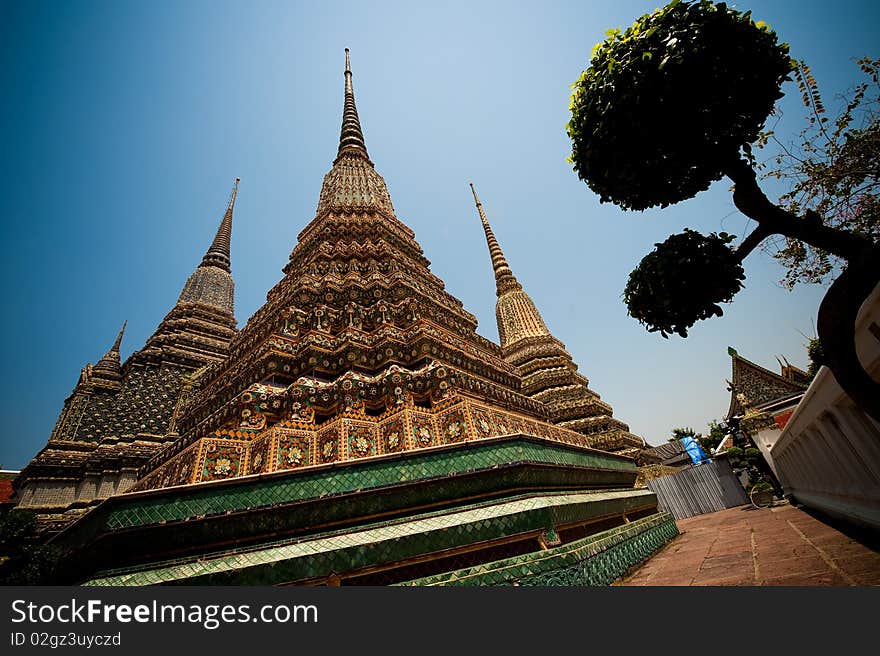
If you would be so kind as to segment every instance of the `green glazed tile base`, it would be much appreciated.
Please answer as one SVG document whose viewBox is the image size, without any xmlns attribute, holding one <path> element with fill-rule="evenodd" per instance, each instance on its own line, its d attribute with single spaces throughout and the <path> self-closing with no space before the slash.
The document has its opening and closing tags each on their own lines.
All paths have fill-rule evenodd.
<svg viewBox="0 0 880 656">
<path fill-rule="evenodd" d="M 366 526 L 355 530 L 346 530 L 209 554 L 182 561 L 164 561 L 144 567 L 106 571 L 88 581 L 86 585 L 220 584 L 233 585 L 265 585 L 321 579 L 333 573 L 343 576 L 377 566 L 389 566 L 474 545 L 483 545 L 517 536 L 535 536 L 555 526 L 576 525 L 602 518 L 655 508 L 656 496 L 648 490 L 606 490 L 585 492 L 535 493 Z M 640 520 L 619 528 L 628 530 L 624 535 L 637 533 L 636 527 L 646 525 Z M 600 533 L 612 541 L 619 540 L 613 531 Z M 595 548 L 607 548 L 605 541 Z M 534 549 L 540 548 L 535 538 Z"/>
<path fill-rule="evenodd" d="M 56 537 L 53 543 L 65 556 L 67 578 L 71 583 L 101 577 L 100 572 L 135 568 L 152 569 L 172 559 L 194 560 L 231 547 L 254 552 L 279 539 L 309 540 L 328 530 L 353 533 L 376 521 L 394 522 L 442 509 L 459 509 L 477 502 L 528 495 L 609 490 L 629 490 L 624 496 L 633 500 L 642 494 L 652 497 L 639 500 L 639 507 L 656 504 L 655 495 L 646 489 L 635 495 L 632 487 L 637 471 L 633 461 L 584 448 L 521 435 L 514 435 L 397 454 L 289 472 L 238 478 L 230 482 L 206 483 L 112 497 Z M 487 539 L 498 540 L 517 533 L 499 524 Z M 619 511 L 632 513 L 634 508 L 623 508 Z M 149 556 L 144 551 L 144 544 L 150 545 Z"/>
<path fill-rule="evenodd" d="M 635 565 L 639 564 L 679 533 L 673 517 L 663 512 L 558 547 L 442 574 L 417 579 L 397 585 L 422 586 L 504 585 L 541 586 L 608 586 Z"/>
</svg>

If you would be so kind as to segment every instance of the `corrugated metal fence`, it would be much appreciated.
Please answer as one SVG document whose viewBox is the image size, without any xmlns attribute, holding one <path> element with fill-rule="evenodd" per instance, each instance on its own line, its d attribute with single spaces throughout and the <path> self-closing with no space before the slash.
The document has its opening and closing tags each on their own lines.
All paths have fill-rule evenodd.
<svg viewBox="0 0 880 656">
<path fill-rule="evenodd" d="M 733 473 L 729 463 L 725 460 L 717 460 L 692 467 L 667 476 L 647 480 L 647 487 L 657 494 L 659 507 L 669 512 L 677 519 L 721 510 L 749 503 L 749 499 L 739 480 Z"/>
</svg>

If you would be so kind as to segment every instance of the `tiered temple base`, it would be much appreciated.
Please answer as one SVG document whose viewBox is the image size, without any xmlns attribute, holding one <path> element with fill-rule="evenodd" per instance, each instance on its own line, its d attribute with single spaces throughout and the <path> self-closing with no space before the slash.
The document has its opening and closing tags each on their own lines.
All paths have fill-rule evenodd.
<svg viewBox="0 0 880 656">
<path fill-rule="evenodd" d="M 278 390 L 259 383 L 242 395 L 253 408 L 243 409 L 249 419 L 260 415 L 262 422 L 249 429 L 219 430 L 189 443 L 184 438 L 173 447 L 180 453 L 165 455 L 166 459 L 130 489 L 135 491 L 210 481 L 225 480 L 245 475 L 260 474 L 365 458 L 520 433 L 596 449 L 595 438 L 462 395 L 447 387 L 443 398 L 417 405 L 411 395 L 401 394 L 399 401 L 380 414 L 369 415 L 362 405 L 352 405 L 319 423 L 312 404 L 316 396 L 341 396 L 340 392 L 324 392 L 312 386 L 297 385 Z M 291 390 L 310 402 L 297 411 L 298 417 L 267 425 L 262 409 L 292 396 Z M 400 383 L 385 383 L 385 390 L 412 378 L 421 383 L 421 375 L 436 367 L 432 365 L 416 372 L 386 373 L 383 377 L 399 377 Z M 346 380 L 324 385 L 329 388 L 342 386 Z"/>
<path fill-rule="evenodd" d="M 91 585 L 210 584 L 455 584 L 468 583 L 603 584 L 642 560 L 676 533 L 671 517 L 657 511 L 654 493 L 631 488 L 638 471 L 631 460 L 584 447 L 532 436 L 510 435 L 293 470 L 115 496 L 54 539 L 57 546 L 70 555 L 66 579 Z"/>
</svg>

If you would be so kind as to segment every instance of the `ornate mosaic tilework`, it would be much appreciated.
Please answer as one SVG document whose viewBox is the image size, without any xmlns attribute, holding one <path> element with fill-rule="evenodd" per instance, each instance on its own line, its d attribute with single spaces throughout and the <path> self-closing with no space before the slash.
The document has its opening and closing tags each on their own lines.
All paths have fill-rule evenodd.
<svg viewBox="0 0 880 656">
<path fill-rule="evenodd" d="M 443 443 L 455 443 L 465 441 L 470 437 L 468 424 L 463 404 L 452 408 L 441 414 L 438 418 L 438 424 L 440 433 L 440 437 Z"/>
<path fill-rule="evenodd" d="M 406 417 L 402 411 L 380 423 L 380 438 L 382 446 L 383 453 L 396 453 L 411 448 L 407 436 L 406 425 L 407 427 Z"/>
<path fill-rule="evenodd" d="M 542 431 L 538 422 L 528 420 L 524 420 L 523 432 L 530 435 L 545 437 L 547 432 L 548 431 Z"/>
<path fill-rule="evenodd" d="M 206 440 L 202 456 L 203 460 L 200 472 L 200 480 L 205 481 L 228 479 L 240 475 L 243 463 L 246 456 L 246 445 L 242 443 L 217 441 L 218 440 Z"/>
<path fill-rule="evenodd" d="M 583 446 L 592 446 L 590 438 L 575 432 L 496 408 L 478 403 L 469 398 L 452 395 L 437 402 L 430 408 L 414 406 L 411 399 L 401 403 L 399 408 L 379 417 L 368 416 L 360 407 L 349 408 L 316 431 L 314 421 L 284 420 L 260 432 L 219 432 L 202 439 L 202 443 L 215 439 L 251 441 L 248 470 L 241 466 L 235 475 L 240 475 L 311 466 L 338 461 L 350 461 L 377 455 L 520 433 L 544 437 L 554 441 Z M 167 472 L 168 462 L 140 481 L 136 489 L 159 487 Z M 300 435 L 303 439 L 290 440 L 280 438 L 284 435 Z"/>
<path fill-rule="evenodd" d="M 331 426 L 323 429 L 317 433 L 317 452 L 316 463 L 323 464 L 336 461 L 342 459 L 341 439 L 338 422 L 334 422 Z"/>
<path fill-rule="evenodd" d="M 167 462 L 148 476 L 130 488 L 131 490 L 161 488 L 188 484 L 194 482 L 198 479 L 198 470 L 197 463 L 201 443 L 196 443 Z"/>
<path fill-rule="evenodd" d="M 159 486 L 164 487 L 187 484 L 192 482 L 196 478 L 197 472 L 196 464 L 198 453 L 198 445 L 194 445 L 180 454 L 171 462 L 165 478 L 164 477 Z"/>
<path fill-rule="evenodd" d="M 314 446 L 315 438 L 311 432 L 280 429 L 275 436 L 277 441 L 275 469 L 280 470 L 293 469 L 308 466 L 315 463 L 316 457 Z"/>
<path fill-rule="evenodd" d="M 493 415 L 490 411 L 475 405 L 470 406 L 475 433 L 480 437 L 490 437 L 498 434 Z"/>
<path fill-rule="evenodd" d="M 272 451 L 273 443 L 277 438 L 277 434 L 281 431 L 277 429 L 266 433 L 255 439 L 251 444 L 249 450 L 248 474 L 257 474 L 272 471 Z"/>
<path fill-rule="evenodd" d="M 498 431 L 497 435 L 504 435 L 511 434 L 516 431 L 513 428 L 513 423 L 511 419 L 511 416 L 505 413 L 495 412 L 494 414 L 496 430 Z"/>
<path fill-rule="evenodd" d="M 599 468 L 603 474 L 595 482 L 602 486 L 631 485 L 638 470 L 631 461 L 603 453 L 571 447 L 555 442 L 522 438 L 512 438 L 508 440 L 471 443 L 467 448 L 456 448 L 424 453 L 415 450 L 402 458 L 382 459 L 329 472 L 325 469 L 305 469 L 280 476 L 221 488 L 196 486 L 167 492 L 156 498 L 117 497 L 107 502 L 106 510 L 96 515 L 93 521 L 103 521 L 107 531 L 185 519 L 201 515 L 223 514 L 231 511 L 269 506 L 286 502 L 319 497 L 324 495 L 396 484 L 403 480 L 412 481 L 449 475 L 454 472 L 488 469 L 523 461 L 575 466 L 583 473 L 583 468 Z M 105 511 L 107 517 L 99 520 Z"/>
<path fill-rule="evenodd" d="M 342 422 L 345 433 L 346 459 L 359 458 L 377 455 L 379 452 L 377 428 L 375 424 L 356 421 L 343 418 Z"/>
<path fill-rule="evenodd" d="M 407 410 L 407 417 L 412 421 L 412 426 L 413 442 L 416 448 L 422 448 L 435 445 L 440 443 L 432 415 L 411 410 Z"/>
</svg>

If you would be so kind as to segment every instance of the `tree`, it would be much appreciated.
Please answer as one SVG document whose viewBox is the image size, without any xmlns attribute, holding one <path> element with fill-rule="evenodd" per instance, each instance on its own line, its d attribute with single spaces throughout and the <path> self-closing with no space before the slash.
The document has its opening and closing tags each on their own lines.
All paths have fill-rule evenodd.
<svg viewBox="0 0 880 656">
<path fill-rule="evenodd" d="M 756 447 L 754 441 L 741 431 L 738 420 L 734 420 L 725 426 L 732 436 L 732 445 L 723 452 L 733 468 L 746 471 L 753 486 L 766 489 L 773 489 L 776 496 L 782 497 L 784 492 L 782 487 L 760 450 Z M 720 426 L 716 425 L 721 430 Z"/>
<path fill-rule="evenodd" d="M 57 556 L 53 549 L 42 542 L 36 531 L 36 517 L 34 513 L 13 508 L 5 507 L 0 510 L 0 585 L 38 585 L 50 582 L 55 571 Z"/>
<path fill-rule="evenodd" d="M 808 357 L 810 361 L 807 372 L 811 379 L 815 377 L 821 367 L 825 362 L 824 354 L 821 342 L 818 338 L 811 338 L 808 340 L 807 349 Z"/>
<path fill-rule="evenodd" d="M 697 442 L 706 454 L 711 456 L 714 450 L 724 438 L 727 430 L 714 420 L 708 424 L 709 432 L 706 436 L 690 427 L 677 427 L 672 429 L 672 435 L 667 441 L 674 442 L 686 437 L 693 437 Z"/>
<path fill-rule="evenodd" d="M 696 433 L 691 427 L 677 427 L 672 430 L 672 435 L 668 441 L 671 442 L 675 442 L 685 437 L 692 437 L 699 442 L 703 436 L 699 433 Z"/>
<path fill-rule="evenodd" d="M 726 425 L 722 426 L 717 421 L 713 420 L 708 423 L 709 433 L 699 439 L 701 445 L 706 452 L 710 454 L 716 449 L 727 435 L 727 429 Z"/>
<path fill-rule="evenodd" d="M 776 154 L 757 168 L 766 169 L 763 176 L 788 181 L 792 188 L 779 198 L 780 205 L 792 214 L 799 214 L 807 208 L 817 212 L 824 224 L 863 235 L 876 243 L 880 240 L 880 90 L 880 59 L 863 58 L 856 62 L 868 80 L 858 84 L 843 97 L 843 107 L 838 117 L 831 123 L 818 86 L 809 66 L 803 61 L 797 63 L 794 73 L 807 114 L 807 125 L 799 133 L 797 143 L 782 143 L 772 130 L 763 133 L 757 142 L 760 147 L 775 146 Z M 841 262 L 834 255 L 796 239 L 787 238 L 764 244 L 766 249 L 786 267 L 785 278 L 780 282 L 790 289 L 799 283 L 822 283 L 840 268 Z"/>
<path fill-rule="evenodd" d="M 630 275 L 623 295 L 630 315 L 664 337 L 673 332 L 685 337 L 695 321 L 724 314 L 719 304 L 731 301 L 745 278 L 742 261 L 772 234 L 798 240 L 842 259 L 847 267 L 829 288 L 819 308 L 817 331 L 823 345 L 825 360 L 841 387 L 871 416 L 880 421 L 880 387 L 862 367 L 855 349 L 855 319 L 862 303 L 880 281 L 880 247 L 868 237 L 825 224 L 817 211 L 805 207 L 801 215 L 769 201 L 758 185 L 752 148 L 794 68 L 787 47 L 764 22 L 754 22 L 749 15 L 709 1 L 675 2 L 642 17 L 624 32 L 612 29 L 594 51 L 590 64 L 573 87 L 568 133 L 572 141 L 571 161 L 577 173 L 600 197 L 630 211 L 665 206 L 691 198 L 725 175 L 734 183 L 733 202 L 741 212 L 759 224 L 736 249 L 730 247 L 732 237 L 723 233 L 706 236 L 689 229 L 658 244 Z"/>
</svg>

